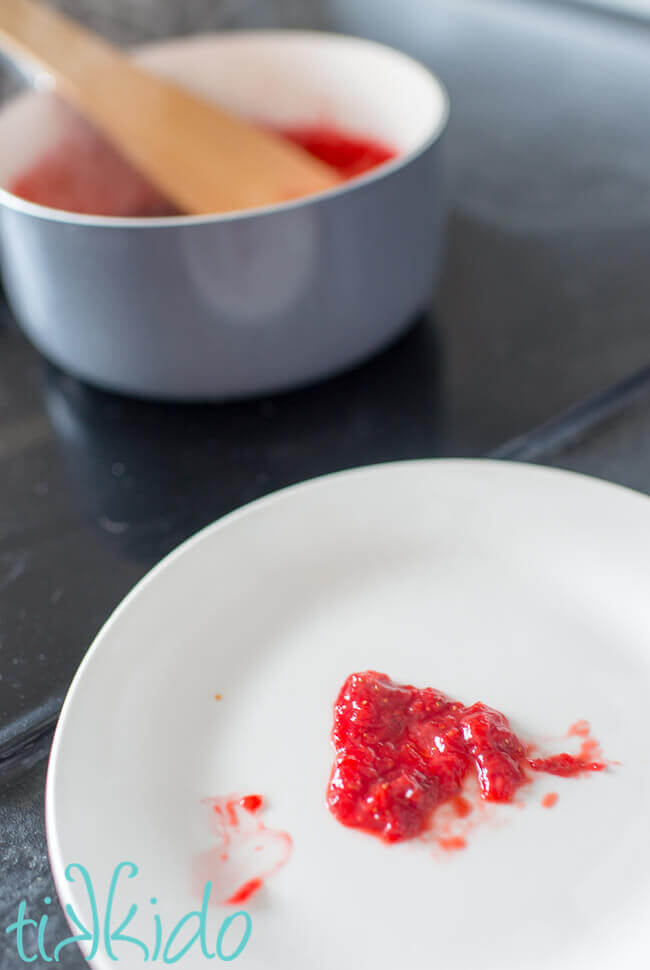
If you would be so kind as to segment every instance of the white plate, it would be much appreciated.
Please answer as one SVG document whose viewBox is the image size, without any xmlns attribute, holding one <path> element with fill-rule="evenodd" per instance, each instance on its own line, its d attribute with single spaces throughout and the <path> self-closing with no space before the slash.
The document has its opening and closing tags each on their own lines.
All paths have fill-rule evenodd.
<svg viewBox="0 0 650 970">
<path fill-rule="evenodd" d="M 81 862 L 91 875 L 101 906 L 111 874 L 119 861 L 136 861 L 140 874 L 119 887 L 119 912 L 135 901 L 134 936 L 154 941 L 154 911 L 162 915 L 165 931 L 199 903 L 192 890 L 192 859 L 213 845 L 203 798 L 259 791 L 268 798 L 267 824 L 290 833 L 295 845 L 289 861 L 246 906 L 254 922 L 250 942 L 232 965 L 250 970 L 458 970 L 544 968 L 647 970 L 650 963 L 650 799 L 647 714 L 650 704 L 650 503 L 641 495 L 571 474 L 520 465 L 469 461 L 429 461 L 387 465 L 340 474 L 287 490 L 234 513 L 183 545 L 142 581 L 104 627 L 81 666 L 67 697 L 55 739 L 47 785 L 47 826 L 51 860 L 59 894 L 85 918 L 89 910 L 82 882 L 64 879 L 65 866 Z M 385 671 L 397 680 L 438 687 L 466 703 L 479 699 L 505 712 L 524 737 L 561 737 L 578 718 L 588 718 L 608 758 L 621 762 L 608 772 L 579 779 L 540 778 L 522 794 L 525 807 L 499 806 L 498 817 L 473 831 L 467 849 L 441 860 L 422 842 L 388 847 L 374 838 L 338 825 L 323 801 L 332 758 L 329 738 L 333 699 L 347 674 L 368 667 Z M 142 954 L 123 943 L 115 947 L 121 968 L 142 967 Z M 194 947 L 178 964 L 191 969 L 213 965 Z M 229 909 L 210 909 L 210 940 Z M 552 789 L 561 796 L 552 812 L 541 807 L 541 796 Z M 91 964 L 103 970 L 116 965 L 100 950 Z"/>
</svg>

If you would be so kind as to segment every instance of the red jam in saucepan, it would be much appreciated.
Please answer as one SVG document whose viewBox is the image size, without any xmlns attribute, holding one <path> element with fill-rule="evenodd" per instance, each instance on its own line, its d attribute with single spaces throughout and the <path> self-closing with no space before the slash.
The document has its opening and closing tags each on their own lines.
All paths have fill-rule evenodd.
<svg viewBox="0 0 650 970">
<path fill-rule="evenodd" d="M 278 131 L 286 139 L 300 146 L 311 155 L 333 168 L 346 180 L 359 176 L 396 157 L 396 152 L 382 143 L 368 138 L 339 130 L 332 126 L 319 125 L 288 128 L 284 128 Z"/>
<path fill-rule="evenodd" d="M 32 202 L 54 208 L 84 214 L 125 217 L 158 217 L 182 214 L 155 189 L 102 137 L 91 126 L 72 115 L 65 135 L 59 144 L 14 179 L 8 188 L 13 194 Z M 297 127 L 279 130 L 278 134 L 302 147 L 312 155 L 331 166 L 345 179 L 356 177 L 393 158 L 396 153 L 390 148 L 374 140 L 338 130 L 331 126 L 318 125 Z"/>
<path fill-rule="evenodd" d="M 370 671 L 349 675 L 334 706 L 333 741 L 336 755 L 327 795 L 330 810 L 342 824 L 374 833 L 387 842 L 397 842 L 423 834 L 438 806 L 458 797 L 465 778 L 474 773 L 482 799 L 495 802 L 511 802 L 521 786 L 530 780 L 530 770 L 566 776 L 603 769 L 595 742 L 586 740 L 579 755 L 563 754 L 531 759 L 527 748 L 513 732 L 505 715 L 479 702 L 467 707 L 434 689 L 394 684 L 386 674 Z M 462 796 L 455 813 L 462 817 L 467 807 Z M 443 848 L 461 848 L 462 838 Z"/>
</svg>

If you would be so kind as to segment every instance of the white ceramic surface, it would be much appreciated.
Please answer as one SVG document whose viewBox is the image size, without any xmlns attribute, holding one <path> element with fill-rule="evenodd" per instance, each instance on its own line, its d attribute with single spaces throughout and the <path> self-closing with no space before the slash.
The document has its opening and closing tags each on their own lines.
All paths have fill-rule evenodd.
<svg viewBox="0 0 650 970">
<path fill-rule="evenodd" d="M 248 905 L 254 926 L 249 946 L 233 965 L 252 970 L 534 970 L 646 970 L 650 960 L 650 863 L 647 716 L 650 694 L 650 502 L 633 492 L 570 474 L 527 466 L 471 461 L 429 461 L 389 465 L 339 474 L 287 490 L 230 515 L 178 549 L 138 586 L 101 631 L 74 680 L 57 729 L 47 784 L 47 830 L 52 866 L 60 895 L 84 913 L 84 891 L 62 877 L 66 864 L 86 864 L 102 896 L 116 862 L 131 859 L 141 868 L 125 896 L 142 904 L 133 926 L 151 939 L 147 900 L 153 894 L 168 926 L 198 903 L 190 891 L 192 858 L 212 845 L 202 798 L 238 791 L 262 792 L 269 800 L 268 823 L 293 835 L 295 849 L 288 863 Z M 540 777 L 523 792 L 524 808 L 508 804 L 472 832 L 467 849 L 442 860 L 420 842 L 390 847 L 333 821 L 323 800 L 332 758 L 329 737 L 333 700 L 348 673 L 372 666 L 399 680 L 435 686 L 468 703 L 480 699 L 506 712 L 524 738 L 545 738 L 552 749 L 574 720 L 587 717 L 608 758 L 622 762 L 605 773 L 578 779 Z M 561 796 L 552 811 L 541 807 L 541 796 L 552 789 Z M 207 963 L 196 951 L 178 964 L 197 970 Z M 118 966 L 142 966 L 124 945 Z M 216 906 L 209 917 L 215 934 L 225 910 Z M 115 966 L 99 954 L 93 968 Z"/>
<path fill-rule="evenodd" d="M 62 123 L 50 95 L 21 95 L 0 111 L 0 254 L 8 297 L 27 334 L 48 357 L 79 376 L 115 390 L 156 397 L 187 398 L 231 397 L 284 388 L 321 377 L 357 362 L 395 337 L 430 303 L 439 265 L 442 206 L 439 140 L 447 120 L 447 97 L 441 85 L 424 67 L 402 54 L 368 41 L 316 32 L 243 31 L 150 45 L 137 56 L 152 69 L 218 100 L 244 116 L 279 124 L 331 122 L 342 128 L 384 140 L 398 149 L 399 158 L 334 191 L 272 208 L 224 216 L 157 219 L 111 219 L 70 214 L 27 203 L 5 190 L 14 174 L 56 141 Z"/>
</svg>

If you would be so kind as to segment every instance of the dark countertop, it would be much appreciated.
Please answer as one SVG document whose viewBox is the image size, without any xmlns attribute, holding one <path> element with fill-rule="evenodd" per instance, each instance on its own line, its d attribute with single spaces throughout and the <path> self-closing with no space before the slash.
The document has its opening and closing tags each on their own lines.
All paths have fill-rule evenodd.
<svg viewBox="0 0 650 970">
<path fill-rule="evenodd" d="M 95 392 L 45 365 L 0 313 L 0 697 L 0 756 L 53 721 L 76 665 L 103 620 L 137 578 L 182 539 L 230 509 L 283 485 L 345 467 L 392 459 L 451 454 L 482 454 L 630 373 L 650 359 L 650 278 L 645 265 L 650 246 L 650 110 L 650 32 L 623 20 L 536 3 L 457 0 L 410 3 L 411 17 L 401 19 L 390 2 L 358 0 L 353 5 L 331 2 L 330 19 L 338 29 L 358 30 L 405 47 L 436 67 L 449 87 L 453 108 L 446 148 L 450 206 L 447 258 L 435 310 L 395 346 L 361 368 L 321 386 L 260 401 L 213 407 L 147 405 Z"/>
<path fill-rule="evenodd" d="M 52 890 L 43 841 L 42 806 L 44 759 L 51 729 L 72 674 L 100 625 L 135 581 L 183 538 L 229 510 L 283 485 L 345 467 L 399 458 L 500 453 L 576 467 L 650 491 L 650 465 L 640 458 L 650 433 L 645 389 L 612 410 L 589 404 L 578 431 L 570 421 L 545 429 L 536 450 L 503 446 L 590 395 L 598 394 L 650 362 L 650 275 L 645 264 L 650 247 L 650 32 L 637 24 L 580 9 L 512 0 L 412 0 L 401 6 L 389 0 L 330 0 L 325 18 L 333 27 L 377 37 L 413 52 L 437 69 L 449 87 L 453 108 L 447 143 L 450 209 L 446 265 L 434 310 L 397 344 L 361 367 L 320 386 L 262 400 L 218 406 L 155 406 L 91 390 L 44 363 L 0 308 L 0 757 L 5 758 L 0 785 L 0 924 L 6 926 L 24 896 L 43 911 L 42 897 Z M 15 966 L 15 950 L 0 932 L 0 967 Z M 546 457 L 544 435 L 559 445 Z M 68 951 L 68 967 L 80 964 Z"/>
</svg>

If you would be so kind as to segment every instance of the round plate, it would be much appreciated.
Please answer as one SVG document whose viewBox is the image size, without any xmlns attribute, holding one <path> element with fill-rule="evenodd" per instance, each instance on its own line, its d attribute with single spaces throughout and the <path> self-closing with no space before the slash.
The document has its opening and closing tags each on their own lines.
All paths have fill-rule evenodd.
<svg viewBox="0 0 650 970">
<path fill-rule="evenodd" d="M 195 862 L 216 849 L 209 798 L 260 792 L 266 799 L 265 825 L 290 834 L 294 847 L 288 862 L 244 905 L 252 920 L 252 936 L 234 965 L 251 970 L 345 970 L 610 969 L 646 970 L 650 960 L 650 794 L 646 714 L 650 703 L 650 505 L 644 496 L 564 472 L 513 464 L 470 461 L 425 461 L 378 466 L 335 475 L 283 491 L 224 518 L 179 548 L 136 587 L 98 635 L 70 688 L 55 737 L 47 784 L 47 828 L 51 861 L 60 897 L 85 921 L 91 919 L 88 892 L 79 870 L 64 871 L 73 862 L 86 867 L 102 922 L 111 878 L 120 861 L 134 862 L 139 871 L 130 881 L 122 870 L 112 911 L 115 926 L 137 905 L 127 932 L 154 950 L 157 931 L 163 943 L 180 917 L 200 907 Z M 612 764 L 608 771 L 572 780 L 540 775 L 516 804 L 500 806 L 470 833 L 466 850 L 444 854 L 422 841 L 392 846 L 335 822 L 324 801 L 332 757 L 330 738 L 333 700 L 348 673 L 371 667 L 399 681 L 434 686 L 468 704 L 479 699 L 507 714 L 520 735 L 563 751 L 568 725 L 585 717 Z M 142 967 L 143 955 L 136 943 L 120 942 L 114 951 L 122 967 Z M 234 912 L 213 902 L 205 922 L 211 952 L 223 918 Z M 207 966 L 198 942 L 179 962 L 185 968 Z M 96 968 L 115 967 L 101 944 L 90 962 Z M 551 812 L 540 803 L 549 790 L 560 795 Z"/>
</svg>

